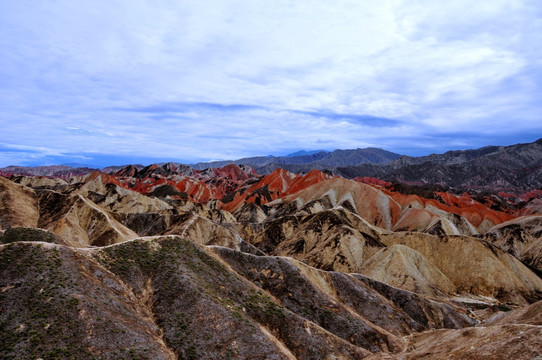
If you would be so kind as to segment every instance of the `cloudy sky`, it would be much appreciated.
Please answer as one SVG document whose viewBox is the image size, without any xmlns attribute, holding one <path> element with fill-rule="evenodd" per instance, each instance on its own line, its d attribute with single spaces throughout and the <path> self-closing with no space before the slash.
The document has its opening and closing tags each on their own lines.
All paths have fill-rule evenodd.
<svg viewBox="0 0 542 360">
<path fill-rule="evenodd" d="M 258 155 L 283 155 L 300 150 L 378 147 L 403 154 L 418 155 L 449 150 L 530 142 L 542 137 L 542 3 L 537 0 L 456 0 L 452 1 L 414 0 L 272 0 L 147 0 L 1 0 L 0 5 L 0 166 L 75 163 L 103 166 L 113 164 L 230 159 Z"/>
</svg>

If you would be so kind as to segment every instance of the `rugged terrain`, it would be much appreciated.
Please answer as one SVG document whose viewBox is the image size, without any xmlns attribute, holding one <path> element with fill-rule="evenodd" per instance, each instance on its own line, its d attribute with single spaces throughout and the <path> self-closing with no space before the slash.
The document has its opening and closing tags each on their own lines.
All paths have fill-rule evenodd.
<svg viewBox="0 0 542 360">
<path fill-rule="evenodd" d="M 221 168 L 231 164 L 250 166 L 257 173 L 267 175 L 280 168 L 295 173 L 306 173 L 315 169 L 339 175 L 346 178 L 375 178 L 396 183 L 433 186 L 440 185 L 453 190 L 457 193 L 469 190 L 500 192 L 511 197 L 522 196 L 531 189 L 541 189 L 542 183 L 542 138 L 534 142 L 507 146 L 487 146 L 479 149 L 450 151 L 443 154 L 435 154 L 417 157 L 404 156 L 377 148 L 308 152 L 300 152 L 285 156 L 262 156 L 232 160 L 197 163 L 191 165 L 190 169 L 197 171 L 213 168 Z M 0 169 L 0 176 L 22 175 L 27 176 L 43 176 L 65 178 L 84 175 L 99 170 L 86 167 L 73 168 L 69 166 L 45 166 L 31 167 L 9 166 Z M 100 171 L 109 174 L 118 172 L 124 166 L 109 166 Z M 137 164 L 129 167 L 140 171 L 145 166 Z M 171 166 L 189 168 L 179 163 L 170 163 Z M 160 168 L 164 163 L 156 164 Z"/>
<path fill-rule="evenodd" d="M 445 187 L 405 185 L 368 177 L 346 179 L 329 172 L 314 170 L 298 174 L 280 168 L 264 176 L 249 166 L 230 164 L 223 167 L 200 170 L 177 164 L 111 168 L 109 173 L 93 172 L 67 178 L 14 175 L 0 179 L 0 358 L 11 359 L 363 359 L 495 359 L 500 358 L 533 359 L 542 354 L 542 210 L 539 188 L 525 188 L 521 194 L 470 191 L 457 194 Z M 463 154 L 462 161 L 471 161 L 480 154 Z"/>
<path fill-rule="evenodd" d="M 413 158 L 414 157 L 403 156 L 384 165 L 364 164 L 342 167 L 338 167 L 334 172 L 347 177 L 358 177 L 362 176 L 377 177 L 384 180 L 403 182 L 414 184 L 435 184 L 462 189 L 473 189 L 497 191 L 525 192 L 531 189 L 542 189 L 542 138 L 532 143 L 514 145 L 505 147 L 501 146 L 490 146 L 475 150 L 457 151 L 451 151 L 444 154 L 436 154 Z"/>
<path fill-rule="evenodd" d="M 294 156 L 282 156 L 278 157 L 272 156 L 266 156 L 246 158 L 235 160 L 210 162 L 193 164 L 192 167 L 199 170 L 205 169 L 211 167 L 221 167 L 232 164 L 247 165 L 257 169 L 261 173 L 269 173 L 278 168 L 286 168 L 291 166 L 298 172 L 303 170 L 318 169 L 329 169 L 344 166 L 356 166 L 362 164 L 385 164 L 400 157 L 399 154 L 376 148 L 371 148 L 359 149 L 347 150 L 335 150 L 331 152 L 320 151 L 312 154 L 291 154 Z"/>
</svg>

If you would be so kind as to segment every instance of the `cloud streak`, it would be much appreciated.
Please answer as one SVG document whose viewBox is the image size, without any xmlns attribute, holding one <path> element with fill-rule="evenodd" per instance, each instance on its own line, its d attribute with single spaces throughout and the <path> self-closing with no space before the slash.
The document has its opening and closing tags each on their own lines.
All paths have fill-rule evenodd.
<svg viewBox="0 0 542 360">
<path fill-rule="evenodd" d="M 131 0 L 95 1 L 83 4 L 60 0 L 53 6 L 44 1 L 33 0 L 6 3 L 0 15 L 0 120 L 3 146 L 0 150 L 0 164 L 35 164 L 80 154 L 91 164 L 107 165 L 107 159 L 117 162 L 137 159 L 191 162 L 271 154 L 280 155 L 299 150 L 347 148 L 374 146 L 413 155 L 486 145 L 533 141 L 542 136 L 542 102 L 542 49 L 534 44 L 542 43 L 542 5 L 534 1 L 456 1 L 446 4 L 425 0 L 318 1 L 276 1 L 271 5 L 249 0 L 188 2 Z M 34 148 L 32 158 L 23 149 Z"/>
</svg>

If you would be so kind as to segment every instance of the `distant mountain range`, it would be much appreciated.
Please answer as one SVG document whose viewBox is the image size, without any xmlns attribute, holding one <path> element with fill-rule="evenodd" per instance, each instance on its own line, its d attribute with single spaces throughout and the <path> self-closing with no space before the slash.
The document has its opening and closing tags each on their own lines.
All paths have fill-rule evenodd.
<svg viewBox="0 0 542 360">
<path fill-rule="evenodd" d="M 299 151 L 286 155 L 286 157 L 303 156 L 308 155 L 312 155 L 321 152 L 327 153 L 327 151 L 323 150 L 312 150 L 310 151 L 302 150 L 300 151 Z"/>
<path fill-rule="evenodd" d="M 366 177 L 373 177 L 383 180 L 414 185 L 437 184 L 448 188 L 519 192 L 542 188 L 542 138 L 534 142 L 507 146 L 487 146 L 479 149 L 455 151 L 418 157 L 405 156 L 377 148 L 325 151 L 301 151 L 284 156 L 267 156 L 251 157 L 235 160 L 204 162 L 188 165 L 195 170 L 202 170 L 210 168 L 220 168 L 231 164 L 251 166 L 258 174 L 268 174 L 279 168 L 295 173 L 306 173 L 315 169 L 328 171 L 347 178 Z M 0 169 L 0 174 L 5 176 L 14 175 L 43 176 L 66 178 L 85 174 L 97 170 L 85 167 L 76 168 L 61 165 L 57 166 L 23 167 L 11 166 Z M 105 173 L 114 173 L 125 166 L 112 166 L 100 170 Z M 139 170 L 145 167 L 138 164 L 132 166 Z M 183 165 L 178 163 L 167 163 L 177 166 Z"/>
<path fill-rule="evenodd" d="M 500 191 L 526 191 L 542 188 L 542 138 L 534 142 L 507 146 L 487 146 L 479 149 L 452 151 L 444 153 L 418 157 L 403 156 L 377 148 L 371 148 L 351 150 L 337 150 L 328 153 L 320 152 L 309 155 L 286 157 L 256 157 L 224 162 L 199 163 L 192 166 L 196 169 L 218 166 L 218 167 L 233 163 L 251 165 L 259 174 L 268 174 L 280 167 L 294 173 L 305 173 L 314 169 L 327 170 L 347 178 L 364 177 L 375 177 L 383 180 L 417 185 L 434 184 L 449 188 Z"/>
<path fill-rule="evenodd" d="M 401 157 L 401 155 L 378 148 L 369 148 L 359 149 L 348 150 L 335 150 L 331 152 L 322 151 L 314 152 L 302 151 L 285 156 L 278 157 L 272 156 L 264 156 L 244 158 L 236 160 L 232 160 L 209 162 L 202 162 L 190 165 L 195 169 L 200 170 L 211 167 L 222 167 L 230 164 L 234 164 L 238 165 L 243 164 L 251 166 L 261 173 L 269 173 L 278 168 L 283 168 L 289 165 L 301 165 L 302 171 L 314 169 L 323 169 L 334 168 L 344 166 L 356 166 L 362 164 L 385 164 Z"/>
<path fill-rule="evenodd" d="M 33 167 L 17 166 L 11 166 L 0 168 L 0 175 L 7 176 L 12 175 L 38 176 L 42 176 L 63 178 L 67 178 L 75 176 L 83 175 L 98 170 L 93 168 L 83 167 L 74 167 L 66 165 L 53 165 L 49 166 L 37 166 Z"/>
<path fill-rule="evenodd" d="M 450 151 L 443 154 L 435 154 L 419 157 L 403 156 L 384 165 L 362 164 L 355 166 L 338 167 L 334 170 L 337 174 L 350 178 L 368 176 L 390 181 L 414 184 L 437 184 L 452 188 L 520 191 L 542 188 L 542 138 L 534 142 L 507 146 L 489 146 L 474 150 L 456 151 Z"/>
</svg>

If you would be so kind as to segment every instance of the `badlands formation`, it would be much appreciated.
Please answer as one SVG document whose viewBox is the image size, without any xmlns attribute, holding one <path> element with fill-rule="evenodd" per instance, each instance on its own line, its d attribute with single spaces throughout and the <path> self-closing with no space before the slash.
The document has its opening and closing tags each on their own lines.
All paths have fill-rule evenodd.
<svg viewBox="0 0 542 360">
<path fill-rule="evenodd" d="M 69 178 L 22 176 L 0 177 L 0 359 L 421 359 L 536 359 L 542 355 L 542 217 L 539 195 L 513 201 L 509 195 L 462 193 L 397 184 L 364 177 L 349 180 L 320 169 L 297 174 L 279 168 L 264 177 L 248 166 L 234 164 L 201 170 L 172 163 L 142 167 L 127 166 L 107 173 L 93 172 Z"/>
</svg>

